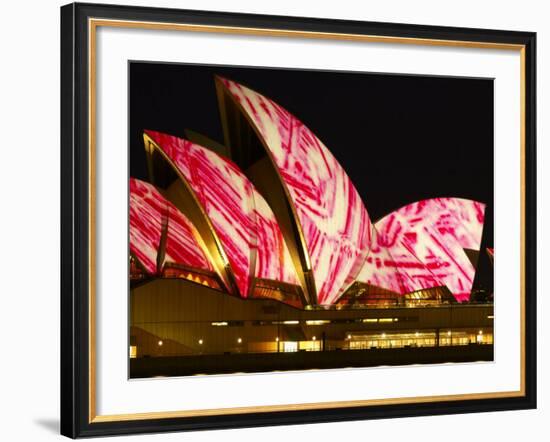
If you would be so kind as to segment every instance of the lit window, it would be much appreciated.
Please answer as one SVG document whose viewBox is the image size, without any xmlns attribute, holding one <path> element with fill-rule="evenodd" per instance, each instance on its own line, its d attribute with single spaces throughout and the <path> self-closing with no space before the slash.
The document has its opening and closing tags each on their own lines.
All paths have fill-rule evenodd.
<svg viewBox="0 0 550 442">
<path fill-rule="evenodd" d="M 298 350 L 298 342 L 292 341 L 288 341 L 283 343 L 283 351 L 286 352 L 297 352 Z"/>
<path fill-rule="evenodd" d="M 132 358 L 136 358 L 137 356 L 137 346 L 130 346 L 129 351 L 129 357 Z"/>
</svg>

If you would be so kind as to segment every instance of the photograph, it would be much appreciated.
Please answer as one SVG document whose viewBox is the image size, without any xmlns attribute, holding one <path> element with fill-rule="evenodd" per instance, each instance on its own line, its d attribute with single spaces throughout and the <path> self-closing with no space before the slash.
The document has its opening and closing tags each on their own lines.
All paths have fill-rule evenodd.
<svg viewBox="0 0 550 442">
<path fill-rule="evenodd" d="M 494 131 L 494 79 L 487 78 L 154 62 L 143 60 L 128 60 L 128 374 L 130 379 L 140 378 L 453 363 L 486 363 L 494 360 L 494 240 Z"/>
</svg>

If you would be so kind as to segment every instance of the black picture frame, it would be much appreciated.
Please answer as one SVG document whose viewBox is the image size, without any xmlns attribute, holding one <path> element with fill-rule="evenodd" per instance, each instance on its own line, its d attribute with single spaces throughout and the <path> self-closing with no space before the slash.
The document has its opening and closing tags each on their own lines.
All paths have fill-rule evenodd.
<svg viewBox="0 0 550 442">
<path fill-rule="evenodd" d="M 433 415 L 536 408 L 536 87 L 536 33 L 523 32 L 336 20 L 138 7 L 74 3 L 61 7 L 61 434 L 72 438 L 123 434 L 231 428 L 415 416 Z M 89 141 L 91 136 L 89 124 L 89 18 L 129 21 L 219 26 L 314 33 L 323 33 L 448 41 L 485 45 L 517 45 L 522 52 L 524 75 L 524 274 L 523 287 L 524 293 L 523 394 L 512 397 L 496 397 L 461 400 L 445 400 L 362 406 L 341 406 L 318 409 L 313 413 L 307 409 L 226 414 L 210 416 L 166 417 L 152 416 L 138 419 L 123 418 L 110 420 L 95 419 L 90 368 L 90 312 L 90 256 L 92 252 L 88 234 L 90 223 Z"/>
</svg>

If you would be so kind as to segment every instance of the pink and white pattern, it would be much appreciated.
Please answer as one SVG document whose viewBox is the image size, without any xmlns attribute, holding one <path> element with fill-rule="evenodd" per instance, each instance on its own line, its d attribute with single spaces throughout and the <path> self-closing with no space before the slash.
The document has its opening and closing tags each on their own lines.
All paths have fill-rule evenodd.
<svg viewBox="0 0 550 442">
<path fill-rule="evenodd" d="M 390 237 L 386 235 L 380 235 L 375 228 L 371 248 L 364 265 L 359 274 L 357 281 L 369 284 L 392 291 L 398 294 L 407 294 L 418 290 L 436 287 L 444 285 L 424 264 L 397 241 L 397 237 Z"/>
<path fill-rule="evenodd" d="M 357 276 L 364 263 L 370 246 L 372 226 L 367 211 L 351 181 L 339 163 L 318 138 L 294 116 L 271 100 L 249 89 L 227 79 L 218 78 L 240 105 L 251 120 L 262 138 L 290 196 L 290 203 L 294 206 L 304 238 L 316 286 L 318 304 L 330 304 L 336 301 L 346 288 Z"/>
<path fill-rule="evenodd" d="M 168 219 L 164 264 L 173 263 L 178 264 L 182 264 L 188 267 L 203 270 L 213 271 L 213 268 L 203 249 L 199 244 L 200 236 L 193 224 L 170 202 L 166 200 Z"/>
<path fill-rule="evenodd" d="M 254 208 L 253 187 L 251 183 L 236 165 L 213 152 L 189 141 L 152 131 L 146 131 L 147 135 L 158 145 L 177 167 L 191 188 L 211 222 L 216 234 L 220 241 L 234 276 L 237 287 L 242 297 L 248 297 L 251 285 L 251 269 L 256 250 L 256 232 Z"/>
<path fill-rule="evenodd" d="M 413 203 L 393 212 L 376 223 L 375 227 L 382 241 L 394 257 L 407 252 L 418 259 L 429 272 L 423 281 L 433 280 L 441 285 L 445 285 L 459 302 L 469 299 L 475 273 L 475 269 L 464 251 L 466 248 L 480 251 L 485 205 L 478 202 L 456 198 L 436 198 Z"/>
<path fill-rule="evenodd" d="M 130 252 L 139 262 L 147 273 L 153 275 L 157 275 L 157 256 L 162 234 L 163 220 L 166 215 L 166 203 L 164 199 L 153 186 L 147 184 L 141 181 L 130 178 L 129 225 Z"/>
<path fill-rule="evenodd" d="M 190 222 L 173 204 L 166 200 L 154 186 L 131 177 L 130 182 L 130 251 L 142 265 L 146 272 L 152 275 L 159 275 L 165 263 L 174 263 L 197 269 L 211 271 L 212 267 L 204 252 L 197 241 L 198 235 L 194 227 Z M 166 239 L 164 261 L 157 267 L 158 252 L 161 240 L 163 229 L 166 229 Z"/>
<path fill-rule="evenodd" d="M 254 189 L 255 214 L 257 229 L 257 251 L 255 275 L 258 278 L 284 282 L 289 284 L 300 285 L 293 262 L 279 226 L 271 209 L 263 197 Z"/>
</svg>

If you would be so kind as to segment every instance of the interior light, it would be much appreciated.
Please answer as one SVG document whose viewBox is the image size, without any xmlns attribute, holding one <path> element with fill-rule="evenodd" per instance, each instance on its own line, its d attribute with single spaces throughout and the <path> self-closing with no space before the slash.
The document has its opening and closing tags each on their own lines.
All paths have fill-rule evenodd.
<svg viewBox="0 0 550 442">
<path fill-rule="evenodd" d="M 313 336 L 312 339 L 314 342 L 316 340 L 316 336 Z"/>
<path fill-rule="evenodd" d="M 198 345 L 202 345 L 203 343 L 203 339 L 199 339 L 198 343 L 200 344 Z"/>
<path fill-rule="evenodd" d="M 163 341 L 161 340 L 158 341 L 158 346 L 162 346 L 163 345 Z"/>
<path fill-rule="evenodd" d="M 237 341 L 239 344 L 242 343 L 242 338 L 239 337 L 237 340 Z"/>
</svg>

